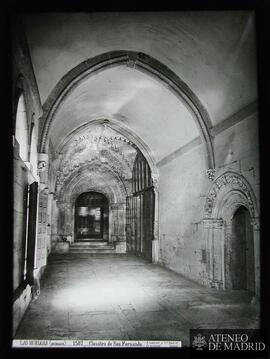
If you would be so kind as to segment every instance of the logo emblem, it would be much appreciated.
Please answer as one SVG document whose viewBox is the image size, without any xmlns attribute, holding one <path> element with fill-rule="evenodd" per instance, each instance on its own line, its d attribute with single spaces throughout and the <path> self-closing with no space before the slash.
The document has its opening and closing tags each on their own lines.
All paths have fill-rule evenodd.
<svg viewBox="0 0 270 359">
<path fill-rule="evenodd" d="M 205 339 L 205 336 L 204 336 L 199 333 L 198 335 L 194 337 L 194 339 L 192 343 L 192 346 L 197 350 L 203 350 L 203 347 L 207 346 L 207 343 Z"/>
</svg>

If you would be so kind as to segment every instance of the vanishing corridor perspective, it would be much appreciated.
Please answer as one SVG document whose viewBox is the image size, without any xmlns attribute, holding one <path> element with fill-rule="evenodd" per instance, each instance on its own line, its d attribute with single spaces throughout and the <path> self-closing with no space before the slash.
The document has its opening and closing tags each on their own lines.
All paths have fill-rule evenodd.
<svg viewBox="0 0 270 359">
<path fill-rule="evenodd" d="M 180 340 L 188 347 L 189 328 L 260 328 L 260 198 L 258 120 L 254 14 L 249 11 L 212 11 L 208 12 L 86 13 L 64 13 L 22 14 L 13 18 L 13 143 L 14 151 L 13 336 L 18 339 L 75 339 Z"/>
</svg>

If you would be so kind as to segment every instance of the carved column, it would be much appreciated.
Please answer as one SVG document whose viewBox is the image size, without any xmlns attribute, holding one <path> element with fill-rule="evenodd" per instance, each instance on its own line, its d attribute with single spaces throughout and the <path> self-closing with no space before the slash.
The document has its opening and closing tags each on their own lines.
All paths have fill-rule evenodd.
<svg viewBox="0 0 270 359">
<path fill-rule="evenodd" d="M 72 238 L 73 240 L 74 222 L 73 207 L 72 203 L 66 203 L 65 208 L 66 212 L 65 219 L 65 235 L 67 239 L 69 242 L 73 241 Z"/>
<path fill-rule="evenodd" d="M 260 219 L 256 217 L 251 219 L 251 223 L 253 227 L 253 231 L 254 249 L 254 259 L 255 279 L 255 297 L 253 298 L 253 302 L 259 302 L 260 296 Z"/>
<path fill-rule="evenodd" d="M 51 249 L 53 250 L 57 241 L 58 233 L 58 226 L 59 208 L 57 202 L 55 198 L 53 198 L 52 205 L 51 225 Z"/>
<path fill-rule="evenodd" d="M 63 202 L 58 201 L 57 204 L 58 210 L 59 208 L 58 215 L 58 223 L 57 227 L 58 227 L 57 233 L 59 237 L 60 240 L 64 237 L 68 239 L 69 240 L 71 240 L 72 232 L 73 215 L 72 214 L 72 205 L 71 203 Z"/>
<path fill-rule="evenodd" d="M 117 241 L 118 229 L 118 204 L 114 204 L 111 204 L 109 210 L 110 213 L 109 218 L 110 221 L 109 226 L 109 241 L 111 242 L 115 242 Z"/>
<path fill-rule="evenodd" d="M 48 177 L 48 160 L 49 162 L 48 154 L 44 153 L 39 153 L 38 156 L 38 173 L 40 180 L 41 185 L 47 185 Z"/>
<path fill-rule="evenodd" d="M 109 238 L 110 242 L 111 242 L 115 243 L 116 253 L 125 253 L 126 251 L 126 235 L 125 231 L 126 223 L 126 204 L 124 203 L 119 203 L 115 204 L 111 204 L 110 207 L 110 218 L 109 231 L 110 235 Z"/>
<path fill-rule="evenodd" d="M 126 237 L 125 235 L 126 209 L 126 204 L 124 203 L 119 203 L 115 204 L 115 203 L 110 205 L 110 229 L 109 231 L 110 235 L 109 237 L 111 242 L 124 241 L 125 241 Z"/>
<path fill-rule="evenodd" d="M 232 289 L 232 275 L 231 271 L 232 261 L 232 221 L 231 219 L 227 220 L 226 221 L 224 227 L 224 289 Z"/>
<path fill-rule="evenodd" d="M 206 270 L 208 274 L 208 280 L 209 286 L 214 287 L 218 289 L 224 288 L 225 279 L 224 270 L 224 233 L 223 220 L 215 218 L 208 218 L 203 220 L 203 225 L 205 233 L 206 247 Z"/>
<path fill-rule="evenodd" d="M 52 225 L 52 211 L 53 197 L 53 193 L 49 193 L 48 196 L 47 214 L 47 241 L 48 255 L 51 251 L 51 243 Z"/>
</svg>

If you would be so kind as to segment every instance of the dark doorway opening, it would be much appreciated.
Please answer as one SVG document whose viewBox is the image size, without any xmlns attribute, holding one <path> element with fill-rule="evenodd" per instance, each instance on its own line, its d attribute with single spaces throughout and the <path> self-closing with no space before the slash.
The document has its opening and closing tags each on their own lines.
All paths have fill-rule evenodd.
<svg viewBox="0 0 270 359">
<path fill-rule="evenodd" d="M 240 206 L 236 211 L 233 218 L 232 225 L 232 236 L 231 259 L 231 277 L 232 289 L 241 289 L 248 290 L 255 293 L 255 282 L 254 259 L 254 248 L 253 229 L 251 223 L 251 218 L 248 210 L 244 206 Z"/>
<path fill-rule="evenodd" d="M 80 195 L 77 199 L 75 205 L 75 241 L 89 241 L 93 240 L 108 241 L 109 223 L 109 207 L 107 198 L 103 194 L 96 192 L 87 192 Z"/>
</svg>

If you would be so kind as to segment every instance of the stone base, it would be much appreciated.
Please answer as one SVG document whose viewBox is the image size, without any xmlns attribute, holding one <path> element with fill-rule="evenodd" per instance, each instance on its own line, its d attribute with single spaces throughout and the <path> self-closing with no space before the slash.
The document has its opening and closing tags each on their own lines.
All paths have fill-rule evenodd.
<svg viewBox="0 0 270 359">
<path fill-rule="evenodd" d="M 157 240 L 153 240 L 152 243 L 152 263 L 153 263 L 157 264 L 159 261 L 159 241 Z"/>
<path fill-rule="evenodd" d="M 225 289 L 223 283 L 223 282 L 216 280 L 203 278 L 195 279 L 194 277 L 193 281 L 194 280 L 199 283 L 205 285 L 205 286 L 210 288 L 214 288 L 218 290 L 223 290 Z M 193 278 L 189 278 L 191 279 Z"/>
<path fill-rule="evenodd" d="M 69 242 L 57 242 L 55 245 L 54 249 L 53 250 L 54 253 L 58 253 L 61 254 L 69 252 L 69 248 L 70 244 Z"/>
<path fill-rule="evenodd" d="M 260 299 L 258 295 L 254 295 L 254 296 L 251 301 L 251 305 L 255 306 L 256 307 L 260 307 Z"/>
<path fill-rule="evenodd" d="M 114 243 L 115 247 L 115 252 L 118 253 L 126 253 L 127 250 L 126 245 L 126 241 L 118 241 L 120 242 L 116 242 Z"/>
<path fill-rule="evenodd" d="M 13 304 L 13 336 L 14 336 L 19 325 L 22 319 L 27 308 L 31 301 L 32 296 L 31 293 L 31 286 L 27 285 L 25 289 L 22 291 L 21 295 L 17 298 Z"/>
</svg>

